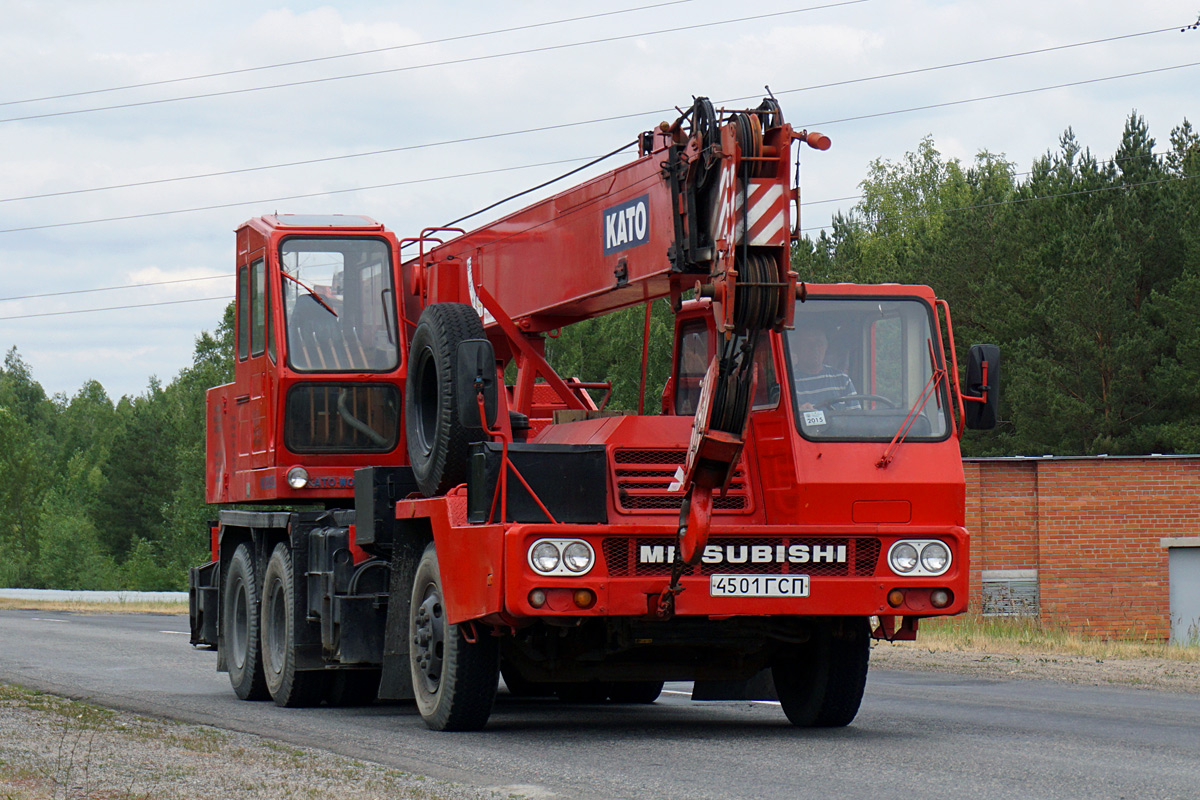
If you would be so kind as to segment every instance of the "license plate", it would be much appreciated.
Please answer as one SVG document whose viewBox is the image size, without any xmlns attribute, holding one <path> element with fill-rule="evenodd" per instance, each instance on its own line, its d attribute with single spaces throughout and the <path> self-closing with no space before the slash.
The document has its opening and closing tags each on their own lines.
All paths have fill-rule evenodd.
<svg viewBox="0 0 1200 800">
<path fill-rule="evenodd" d="M 711 575 L 710 580 L 710 596 L 717 597 L 807 597 L 809 593 L 809 576 L 805 575 L 780 576 L 776 575 Z"/>
</svg>

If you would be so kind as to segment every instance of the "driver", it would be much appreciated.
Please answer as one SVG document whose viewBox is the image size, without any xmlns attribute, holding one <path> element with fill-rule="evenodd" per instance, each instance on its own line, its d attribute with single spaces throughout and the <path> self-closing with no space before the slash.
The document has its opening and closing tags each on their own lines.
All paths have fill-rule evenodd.
<svg viewBox="0 0 1200 800">
<path fill-rule="evenodd" d="M 825 363 L 825 358 L 828 342 L 825 330 L 818 324 L 810 321 L 797 323 L 791 342 L 790 354 L 793 371 L 794 389 L 797 406 L 800 410 L 810 410 L 839 397 L 856 394 L 853 382 L 847 374 Z"/>
</svg>

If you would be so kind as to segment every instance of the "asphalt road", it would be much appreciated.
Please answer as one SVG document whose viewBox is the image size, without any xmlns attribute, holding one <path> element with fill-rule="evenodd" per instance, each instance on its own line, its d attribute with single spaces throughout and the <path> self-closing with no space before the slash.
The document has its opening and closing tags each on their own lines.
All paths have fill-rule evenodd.
<svg viewBox="0 0 1200 800">
<path fill-rule="evenodd" d="M 215 672 L 216 653 L 194 650 L 187 644 L 187 618 L 144 615 L 101 616 L 0 610 L 0 679 L 123 709 L 258 734 L 435 777 L 483 787 L 520 787 L 528 798 L 703 798 L 764 800 L 806 798 L 1021 798 L 1200 798 L 1200 696 L 1133 689 L 1080 687 L 1041 681 L 988 679 L 923 672 L 872 671 L 861 713 L 850 728 L 828 731 L 798 730 L 788 724 L 777 706 L 764 703 L 692 703 L 687 684 L 673 684 L 653 706 L 574 706 L 551 700 L 519 700 L 502 693 L 486 731 L 466 735 L 429 732 L 410 704 L 353 709 L 280 709 L 271 704 L 237 702 L 225 675 Z"/>
</svg>

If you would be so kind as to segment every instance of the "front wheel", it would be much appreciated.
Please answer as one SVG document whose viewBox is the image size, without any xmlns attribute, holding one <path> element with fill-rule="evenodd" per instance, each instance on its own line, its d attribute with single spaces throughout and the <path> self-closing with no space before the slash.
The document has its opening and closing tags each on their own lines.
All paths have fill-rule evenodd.
<svg viewBox="0 0 1200 800">
<path fill-rule="evenodd" d="M 777 656 L 772 666 L 772 674 L 781 705 L 788 719 L 795 725 L 803 727 L 844 727 L 852 722 L 860 707 L 868 670 L 870 641 L 868 619 L 852 618 L 837 624 L 822 625 L 815 630 L 812 639 L 804 645 L 791 647 Z"/>
<path fill-rule="evenodd" d="M 486 724 L 494 704 L 499 678 L 499 649 L 497 641 L 481 626 L 476 626 L 475 642 L 469 641 L 461 625 L 451 625 L 447 619 L 436 552 L 432 542 L 426 548 L 416 570 L 409 613 L 410 661 L 416 704 L 424 721 L 431 729 L 450 731 L 480 730 Z"/>
<path fill-rule="evenodd" d="M 297 618 L 295 579 L 291 554 L 286 544 L 280 543 L 274 548 L 264 575 L 262 613 L 263 647 L 263 670 L 267 686 L 275 704 L 286 707 L 303 707 L 319 704 L 324 694 L 326 675 L 322 671 L 298 671 L 296 661 L 297 626 L 303 624 Z"/>
<path fill-rule="evenodd" d="M 238 545 L 226 567 L 221 620 L 221 645 L 224 649 L 230 680 L 236 695 L 243 700 L 262 700 L 268 697 L 261 658 L 259 606 L 259 587 L 256 580 L 255 558 L 251 547 L 244 543 Z"/>
</svg>

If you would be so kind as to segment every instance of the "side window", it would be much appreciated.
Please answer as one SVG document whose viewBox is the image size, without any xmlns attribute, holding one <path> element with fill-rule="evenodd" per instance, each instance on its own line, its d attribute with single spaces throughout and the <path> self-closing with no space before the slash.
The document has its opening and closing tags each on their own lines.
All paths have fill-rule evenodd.
<svg viewBox="0 0 1200 800">
<path fill-rule="evenodd" d="M 245 360 L 249 354 L 250 324 L 250 279 L 249 270 L 243 267 L 239 271 L 237 293 L 237 346 L 238 360 Z"/>
<path fill-rule="evenodd" d="M 259 356 L 265 352 L 266 324 L 266 281 L 264 261 L 260 259 L 252 263 L 250 270 L 250 314 L 251 318 L 250 355 Z"/>
<path fill-rule="evenodd" d="M 775 374 L 769 336 L 764 334 L 759 336 L 756 346 L 754 359 L 759 369 L 753 405 L 753 409 L 762 409 L 777 406 L 781 394 L 779 384 Z"/>
<path fill-rule="evenodd" d="M 265 321 L 266 319 L 267 353 L 273 364 L 276 360 L 276 348 L 275 335 L 273 323 L 273 306 L 269 299 L 269 295 L 264 292 L 263 297 L 263 301 L 266 308 Z"/>
<path fill-rule="evenodd" d="M 707 325 L 702 322 L 686 324 L 680 331 L 679 360 L 676 374 L 674 403 L 676 415 L 694 415 L 697 409 L 701 392 L 700 385 L 710 361 Z"/>
</svg>

